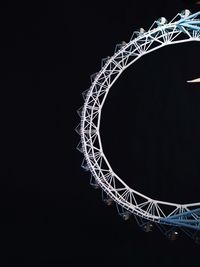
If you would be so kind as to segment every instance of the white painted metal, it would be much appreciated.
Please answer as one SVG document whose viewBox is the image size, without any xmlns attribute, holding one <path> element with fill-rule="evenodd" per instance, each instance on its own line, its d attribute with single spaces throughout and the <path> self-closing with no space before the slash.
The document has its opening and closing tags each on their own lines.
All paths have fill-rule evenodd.
<svg viewBox="0 0 200 267">
<path fill-rule="evenodd" d="M 200 78 L 196 78 L 198 79 L 195 79 L 187 81 L 189 83 L 199 83 L 200 82 Z"/>
<path fill-rule="evenodd" d="M 200 22 L 200 12 L 192 15 L 186 10 L 176 16 L 173 20 L 168 23 L 163 17 L 153 23 L 150 29 L 145 32 L 142 28 L 136 32 L 128 43 L 123 42 L 116 46 L 114 55 L 102 60 L 102 67 L 99 72 L 91 76 L 92 83 L 90 88 L 83 93 L 85 102 L 83 107 L 79 112 L 81 119 L 81 123 L 76 129 L 81 137 L 81 142 L 77 147 L 84 155 L 83 167 L 91 172 L 95 180 L 95 184 L 101 187 L 109 197 L 113 199 L 116 203 L 129 212 L 146 219 L 160 223 L 168 223 L 165 219 L 186 212 L 191 211 L 190 216 L 194 219 L 192 223 L 199 226 L 199 221 L 200 217 L 194 210 L 200 209 L 200 203 L 180 204 L 157 200 L 151 198 L 129 187 L 114 171 L 110 165 L 104 153 L 101 141 L 100 132 L 100 128 L 101 112 L 109 90 L 124 70 L 143 56 L 153 51 L 168 45 L 183 43 L 193 41 L 200 41 L 200 30 L 199 26 Z M 174 224 L 171 219 L 169 224 Z"/>
</svg>

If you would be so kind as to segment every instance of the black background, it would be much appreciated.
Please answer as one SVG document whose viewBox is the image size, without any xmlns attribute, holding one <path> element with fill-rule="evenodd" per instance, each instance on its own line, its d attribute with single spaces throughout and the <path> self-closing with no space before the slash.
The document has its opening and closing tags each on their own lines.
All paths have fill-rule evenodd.
<svg viewBox="0 0 200 267">
<path fill-rule="evenodd" d="M 92 189 L 89 185 L 89 175 L 80 169 L 82 156 L 74 149 L 80 139 L 73 130 L 80 121 L 75 110 L 84 103 L 80 94 L 91 85 L 89 75 L 100 69 L 100 59 L 113 54 L 115 44 L 123 40 L 128 41 L 133 31 L 140 27 L 148 28 L 156 18 L 164 16 L 170 19 L 186 7 L 196 12 L 199 8 L 193 4 L 177 0 L 170 1 L 85 1 L 11 2 L 7 2 L 1 6 L 1 63 L 3 71 L 1 73 L 1 151 L 0 238 L 2 245 L 0 264 L 12 264 L 31 265 L 47 264 L 51 266 L 179 266 L 198 266 L 199 247 L 189 239 L 181 237 L 175 242 L 168 241 L 157 231 L 147 234 L 141 231 L 133 220 L 125 222 L 120 219 L 114 207 L 108 208 L 101 202 L 101 193 Z M 198 159 L 200 126 L 198 121 L 200 113 L 199 103 L 200 97 L 199 86 L 185 84 L 186 79 L 198 78 L 199 58 L 197 43 L 184 46 L 164 48 L 163 51 L 147 56 L 125 73 L 111 91 L 105 106 L 102 119 L 102 138 L 106 155 L 121 177 L 141 192 L 161 199 L 175 201 L 198 201 L 199 163 Z"/>
</svg>

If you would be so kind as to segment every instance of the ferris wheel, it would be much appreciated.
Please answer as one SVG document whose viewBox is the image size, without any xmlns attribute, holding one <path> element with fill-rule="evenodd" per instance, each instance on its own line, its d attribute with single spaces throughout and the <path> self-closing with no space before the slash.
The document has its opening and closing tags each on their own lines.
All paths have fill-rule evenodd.
<svg viewBox="0 0 200 267">
<path fill-rule="evenodd" d="M 102 189 L 102 194 L 103 200 L 108 206 L 115 202 L 120 215 L 124 220 L 128 220 L 133 215 L 141 228 L 146 232 L 151 232 L 155 224 L 170 240 L 175 240 L 179 230 L 181 230 L 196 241 L 196 243 L 200 243 L 200 202 L 183 204 L 169 202 L 153 199 L 131 188 L 115 173 L 107 159 L 103 149 L 100 133 L 100 125 L 102 109 L 110 89 L 124 71 L 131 65 L 142 57 L 151 52 L 166 46 L 194 41 L 200 41 L 200 11 L 192 15 L 189 10 L 185 10 L 176 15 L 169 23 L 166 18 L 162 17 L 155 21 L 147 32 L 142 28 L 134 32 L 129 42 L 124 42 L 117 44 L 113 56 L 102 59 L 101 70 L 91 76 L 91 85 L 89 89 L 83 92 L 84 105 L 77 111 L 81 119 L 80 123 L 76 129 L 81 138 L 77 148 L 84 156 L 82 167 L 91 173 L 91 178 L 90 182 L 93 187 Z"/>
</svg>

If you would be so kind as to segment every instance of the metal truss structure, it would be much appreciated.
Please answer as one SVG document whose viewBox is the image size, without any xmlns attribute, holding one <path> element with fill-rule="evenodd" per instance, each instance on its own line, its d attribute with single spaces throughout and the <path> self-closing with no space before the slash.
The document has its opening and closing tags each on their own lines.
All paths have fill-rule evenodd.
<svg viewBox="0 0 200 267">
<path fill-rule="evenodd" d="M 104 153 L 100 135 L 100 128 L 101 112 L 109 90 L 124 70 L 143 56 L 149 53 L 168 45 L 176 44 L 194 41 L 200 41 L 200 11 L 192 15 L 188 9 L 178 14 L 169 22 L 163 17 L 155 21 L 147 32 L 142 28 L 134 32 L 129 42 L 123 42 L 116 45 L 114 55 L 103 59 L 101 66 L 101 70 L 91 76 L 91 85 L 89 89 L 83 92 L 84 104 L 77 112 L 82 120 L 76 129 L 77 133 L 81 136 L 81 140 L 77 147 L 78 150 L 84 154 L 84 159 L 81 166 L 86 170 L 91 172 L 91 184 L 96 188 L 101 188 L 103 191 L 103 199 L 109 206 L 112 202 L 116 202 L 120 214 L 126 220 L 133 214 L 137 221 L 142 220 L 139 224 L 145 226 L 146 231 L 150 231 L 153 222 L 162 230 L 168 225 L 171 229 L 178 228 L 195 238 L 197 233 L 200 229 L 200 203 L 181 204 L 162 201 L 153 199 L 129 187 L 114 171 L 110 165 Z M 176 231 L 174 231 L 172 237 L 176 236 Z M 163 231 L 167 234 L 167 229 Z"/>
</svg>

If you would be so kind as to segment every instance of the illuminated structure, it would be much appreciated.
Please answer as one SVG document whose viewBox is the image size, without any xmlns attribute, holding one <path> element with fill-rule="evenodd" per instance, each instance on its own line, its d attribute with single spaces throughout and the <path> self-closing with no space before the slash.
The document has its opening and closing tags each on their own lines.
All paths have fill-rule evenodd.
<svg viewBox="0 0 200 267">
<path fill-rule="evenodd" d="M 126 221 L 130 216 L 134 215 L 137 221 L 144 231 L 149 232 L 152 230 L 153 224 L 156 224 L 159 228 L 170 240 L 174 240 L 178 234 L 177 229 L 181 229 L 187 234 L 199 242 L 199 237 L 198 232 L 200 229 L 200 203 L 180 204 L 156 200 L 144 195 L 129 187 L 114 171 L 110 165 L 104 153 L 100 135 L 100 122 L 102 109 L 108 93 L 113 84 L 123 72 L 127 68 L 142 57 L 151 52 L 165 46 L 170 45 L 194 41 L 200 41 L 200 11 L 192 15 L 188 9 L 178 14 L 169 22 L 163 17 L 155 21 L 147 32 L 142 28 L 134 32 L 132 38 L 128 43 L 124 42 L 116 45 L 115 52 L 113 56 L 103 59 L 100 71 L 91 76 L 91 87 L 87 90 L 83 92 L 84 104 L 78 111 L 81 121 L 76 130 L 81 137 L 81 141 L 76 148 L 85 155 L 81 166 L 86 170 L 91 172 L 91 184 L 96 188 L 101 188 L 103 193 L 103 199 L 108 206 L 115 202 L 119 213 Z"/>
</svg>

